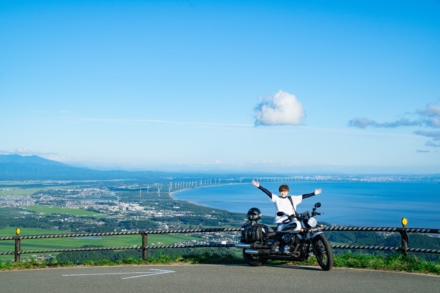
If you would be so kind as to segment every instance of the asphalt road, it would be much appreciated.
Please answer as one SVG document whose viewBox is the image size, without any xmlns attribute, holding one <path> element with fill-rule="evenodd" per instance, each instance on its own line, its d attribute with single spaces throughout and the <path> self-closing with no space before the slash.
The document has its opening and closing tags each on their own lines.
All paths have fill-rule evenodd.
<svg viewBox="0 0 440 293">
<path fill-rule="evenodd" d="M 317 267 L 302 267 L 282 265 L 269 265 L 261 267 L 252 267 L 245 265 L 140 265 L 136 266 L 78 267 L 14 271 L 0 271 L 0 292 L 8 293 L 19 292 L 59 292 L 63 293 L 78 292 L 103 292 L 107 293 L 120 292 L 212 292 L 304 292 L 360 292 L 397 292 L 401 293 L 410 292 L 440 292 L 440 277 L 429 275 L 334 268 L 328 272 L 323 271 Z"/>
</svg>

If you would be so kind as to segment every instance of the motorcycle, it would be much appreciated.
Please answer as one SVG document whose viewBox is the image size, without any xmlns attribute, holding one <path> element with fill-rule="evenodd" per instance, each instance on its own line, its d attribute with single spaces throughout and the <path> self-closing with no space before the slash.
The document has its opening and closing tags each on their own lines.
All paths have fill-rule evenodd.
<svg viewBox="0 0 440 293">
<path fill-rule="evenodd" d="M 274 229 L 268 226 L 260 223 L 261 213 L 258 208 L 251 208 L 247 214 L 248 221 L 242 226 L 240 242 L 236 243 L 235 247 L 243 249 L 243 256 L 245 261 L 252 266 L 260 266 L 266 263 L 268 259 L 284 260 L 289 261 L 305 261 L 314 255 L 318 263 L 323 270 L 328 271 L 333 267 L 333 254 L 331 246 L 327 239 L 323 233 L 323 226 L 319 226 L 315 216 L 322 214 L 316 211 L 322 205 L 318 202 L 314 206 L 311 213 L 307 211 L 301 214 L 287 215 L 281 212 L 276 215 L 287 218 Z"/>
</svg>

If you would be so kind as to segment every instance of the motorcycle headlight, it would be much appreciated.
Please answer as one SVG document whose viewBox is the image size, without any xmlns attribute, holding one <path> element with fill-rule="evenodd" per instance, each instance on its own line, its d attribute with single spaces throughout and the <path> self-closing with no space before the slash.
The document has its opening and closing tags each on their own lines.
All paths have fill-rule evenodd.
<svg viewBox="0 0 440 293">
<path fill-rule="evenodd" d="M 316 218 L 312 217 L 309 219 L 308 218 L 307 224 L 312 228 L 316 227 L 317 226 L 317 222 Z"/>
</svg>

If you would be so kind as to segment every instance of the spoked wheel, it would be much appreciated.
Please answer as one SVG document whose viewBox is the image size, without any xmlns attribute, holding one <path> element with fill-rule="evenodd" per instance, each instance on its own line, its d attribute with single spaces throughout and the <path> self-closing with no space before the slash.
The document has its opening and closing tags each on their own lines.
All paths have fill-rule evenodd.
<svg viewBox="0 0 440 293">
<path fill-rule="evenodd" d="M 250 254 L 245 252 L 245 249 L 243 249 L 243 256 L 245 261 L 251 266 L 261 266 L 267 262 L 267 258 L 261 256 L 255 255 Z"/>
<path fill-rule="evenodd" d="M 318 262 L 320 266 L 323 270 L 328 271 L 333 267 L 333 256 L 332 249 L 328 241 L 324 235 L 323 234 L 319 234 L 313 239 L 313 243 L 315 255 Z"/>
</svg>

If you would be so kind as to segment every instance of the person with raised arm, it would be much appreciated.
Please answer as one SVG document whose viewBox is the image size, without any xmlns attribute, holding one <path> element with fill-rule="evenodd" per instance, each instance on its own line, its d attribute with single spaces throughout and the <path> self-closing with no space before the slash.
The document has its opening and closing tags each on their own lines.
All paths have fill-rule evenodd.
<svg viewBox="0 0 440 293">
<path fill-rule="evenodd" d="M 276 206 L 276 213 L 274 222 L 277 224 L 283 223 L 282 222 L 287 219 L 287 215 L 297 215 L 296 209 L 297 205 L 301 203 L 303 199 L 311 197 L 320 194 L 322 191 L 322 189 L 318 188 L 313 191 L 315 192 L 299 195 L 288 195 L 289 191 L 289 186 L 284 184 L 280 185 L 279 189 L 280 195 L 275 194 L 271 192 L 262 186 L 261 186 L 259 182 L 255 180 L 252 180 L 252 184 L 266 194 Z M 285 214 L 283 215 L 278 215 L 279 211 Z"/>
</svg>

